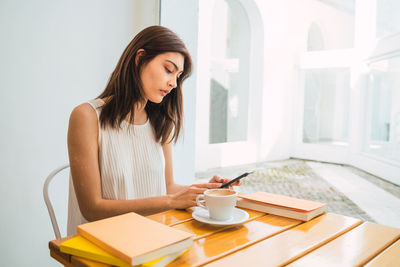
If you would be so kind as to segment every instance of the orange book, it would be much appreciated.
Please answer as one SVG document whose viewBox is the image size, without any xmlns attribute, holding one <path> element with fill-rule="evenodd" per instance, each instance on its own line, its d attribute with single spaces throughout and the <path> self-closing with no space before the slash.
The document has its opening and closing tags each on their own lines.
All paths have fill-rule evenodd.
<svg viewBox="0 0 400 267">
<path fill-rule="evenodd" d="M 138 265 L 163 257 L 172 253 L 179 253 L 190 247 L 193 243 L 193 234 L 178 230 L 157 222 L 132 212 L 129 213 L 92 222 L 84 224 L 78 226 L 77 230 L 79 234 L 99 247 L 118 258 L 131 265 Z"/>
<path fill-rule="evenodd" d="M 295 198 L 277 194 L 273 194 L 265 192 L 255 192 L 257 193 L 252 193 L 244 194 L 246 193 L 239 194 L 239 198 L 237 202 L 238 207 L 246 208 L 264 212 L 276 215 L 287 217 L 300 220 L 307 221 L 311 219 L 324 212 L 326 208 L 326 204 L 303 199 Z"/>
</svg>

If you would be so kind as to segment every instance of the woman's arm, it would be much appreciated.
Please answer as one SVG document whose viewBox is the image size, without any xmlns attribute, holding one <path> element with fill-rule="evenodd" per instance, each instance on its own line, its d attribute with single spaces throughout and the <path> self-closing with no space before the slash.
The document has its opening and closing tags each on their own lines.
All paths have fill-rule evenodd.
<svg viewBox="0 0 400 267">
<path fill-rule="evenodd" d="M 169 183 L 169 195 L 130 200 L 111 200 L 103 199 L 102 195 L 100 174 L 98 160 L 98 119 L 95 111 L 89 104 L 85 103 L 75 108 L 71 114 L 70 119 L 68 133 L 68 148 L 71 172 L 75 191 L 81 213 L 89 221 L 96 220 L 129 212 L 135 212 L 144 215 L 151 214 L 174 208 L 187 208 L 195 205 L 195 199 L 198 194 L 203 193 L 208 187 L 216 187 L 216 184 L 207 184 L 196 186 L 182 186 Z M 166 169 L 171 173 L 168 177 L 172 176 L 172 165 Z"/>
<path fill-rule="evenodd" d="M 71 114 L 70 119 L 68 133 L 68 147 L 70 166 L 75 192 L 82 215 L 89 221 L 96 220 L 133 211 L 145 215 L 154 213 L 173 208 L 171 195 L 131 200 L 107 200 L 102 198 L 100 174 L 98 160 L 98 124 L 96 112 L 89 104 L 85 103 L 75 108 Z"/>
</svg>

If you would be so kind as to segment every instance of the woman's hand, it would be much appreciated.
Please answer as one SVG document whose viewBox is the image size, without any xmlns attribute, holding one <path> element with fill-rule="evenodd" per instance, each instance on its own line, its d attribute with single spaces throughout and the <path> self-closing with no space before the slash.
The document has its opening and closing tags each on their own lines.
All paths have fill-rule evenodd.
<svg viewBox="0 0 400 267">
<path fill-rule="evenodd" d="M 195 184 L 190 185 L 192 186 L 187 186 L 183 189 L 174 194 L 171 195 L 171 208 L 180 209 L 184 209 L 195 206 L 197 205 L 196 200 L 197 195 L 202 194 L 203 194 L 205 190 L 209 189 L 218 188 L 222 185 L 221 184 L 217 182 L 209 182 L 211 183 Z"/>
<path fill-rule="evenodd" d="M 193 184 L 190 186 L 186 186 L 181 190 L 175 193 L 170 195 L 171 199 L 170 207 L 176 209 L 184 209 L 195 206 L 197 205 L 196 200 L 197 195 L 203 194 L 205 190 L 209 189 L 218 188 L 223 184 L 230 181 L 232 179 L 222 178 L 220 176 L 214 175 L 208 183 L 198 184 Z M 232 186 L 240 186 L 241 184 L 240 180 L 233 183 L 228 189 L 232 189 Z"/>
<path fill-rule="evenodd" d="M 229 182 L 232 179 L 223 178 L 219 177 L 221 176 L 215 175 L 210 179 L 209 183 L 219 183 L 220 185 L 219 187 L 223 185 L 222 184 Z M 241 185 L 241 181 L 239 180 L 235 182 L 231 184 L 231 185 L 227 188 L 232 189 L 232 186 L 239 186 Z"/>
</svg>

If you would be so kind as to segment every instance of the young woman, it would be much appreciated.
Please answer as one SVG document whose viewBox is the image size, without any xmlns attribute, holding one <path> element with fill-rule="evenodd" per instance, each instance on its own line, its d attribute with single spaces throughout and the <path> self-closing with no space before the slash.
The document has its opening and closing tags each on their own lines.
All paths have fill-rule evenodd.
<svg viewBox="0 0 400 267">
<path fill-rule="evenodd" d="M 192 66 L 191 57 L 184 44 L 175 33 L 165 27 L 152 26 L 143 30 L 132 40 L 123 53 L 103 93 L 97 98 L 76 107 L 71 113 L 68 134 L 68 148 L 72 182 L 70 186 L 68 223 L 68 236 L 76 232 L 76 226 L 82 223 L 130 212 L 146 215 L 169 209 L 182 209 L 197 205 L 194 198 L 209 188 L 216 188 L 229 180 L 214 176 L 208 183 L 185 186 L 174 183 L 173 175 L 171 142 L 176 141 L 180 133 L 183 113 L 182 96 L 182 83 L 190 75 Z"/>
</svg>

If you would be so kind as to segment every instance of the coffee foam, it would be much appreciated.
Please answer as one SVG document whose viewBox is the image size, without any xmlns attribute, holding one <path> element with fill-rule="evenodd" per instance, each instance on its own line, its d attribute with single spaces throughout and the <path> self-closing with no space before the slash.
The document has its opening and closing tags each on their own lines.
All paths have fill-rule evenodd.
<svg viewBox="0 0 400 267">
<path fill-rule="evenodd" d="M 223 196 L 234 195 L 235 193 L 234 191 L 223 189 L 216 189 L 218 190 L 214 190 L 206 192 L 207 195 L 212 196 Z"/>
</svg>

